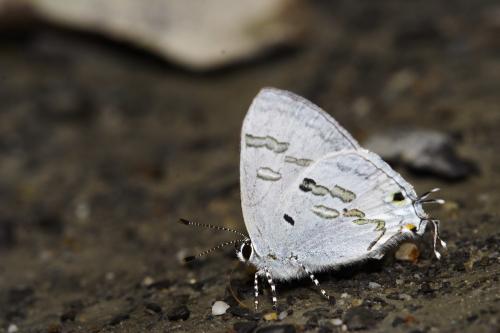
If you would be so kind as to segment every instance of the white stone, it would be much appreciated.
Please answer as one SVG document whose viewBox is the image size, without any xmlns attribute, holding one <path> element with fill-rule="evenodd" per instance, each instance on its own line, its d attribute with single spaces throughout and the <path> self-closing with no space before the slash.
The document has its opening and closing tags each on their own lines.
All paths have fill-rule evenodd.
<svg viewBox="0 0 500 333">
<path fill-rule="evenodd" d="M 332 319 L 331 322 L 334 326 L 340 326 L 344 323 L 343 322 L 340 318 L 334 318 L 336 319 Z"/>
<path fill-rule="evenodd" d="M 52 22 L 102 34 L 114 39 L 136 45 L 193 70 L 206 70 L 252 58 L 275 46 L 296 43 L 308 25 L 307 14 L 309 7 L 300 0 L 212 0 L 208 1 L 164 0 L 139 1 L 135 0 L 73 0 L 69 1 L 53 0 L 26 0 L 22 2 L 29 6 L 35 13 Z"/>
<path fill-rule="evenodd" d="M 285 319 L 288 315 L 288 311 L 283 311 L 279 314 L 278 319 L 281 320 Z"/>
<path fill-rule="evenodd" d="M 217 301 L 213 304 L 212 309 L 212 315 L 217 316 L 219 316 L 225 314 L 227 310 L 230 306 L 226 303 L 222 301 Z"/>
<path fill-rule="evenodd" d="M 375 282 L 369 282 L 368 285 L 369 288 L 372 289 L 377 289 L 381 287 L 381 285 Z"/>
<path fill-rule="evenodd" d="M 154 279 L 152 277 L 148 276 L 146 276 L 143 280 L 142 282 L 143 286 L 147 287 L 151 286 L 154 282 Z"/>
<path fill-rule="evenodd" d="M 17 325 L 13 324 L 10 324 L 8 327 L 7 332 L 10 333 L 14 333 L 19 332 L 19 327 L 18 329 Z"/>
<path fill-rule="evenodd" d="M 77 218 L 78 219 L 82 221 L 86 220 L 89 218 L 91 214 L 90 207 L 87 203 L 83 202 L 79 202 L 76 207 L 75 210 L 75 214 Z"/>
</svg>

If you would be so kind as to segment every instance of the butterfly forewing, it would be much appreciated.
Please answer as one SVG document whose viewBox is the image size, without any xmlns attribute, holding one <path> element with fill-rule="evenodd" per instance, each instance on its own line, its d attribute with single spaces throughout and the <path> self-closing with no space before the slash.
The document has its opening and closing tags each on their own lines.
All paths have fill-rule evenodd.
<svg viewBox="0 0 500 333">
<path fill-rule="evenodd" d="M 240 172 L 242 208 L 246 226 L 256 251 L 262 254 L 283 240 L 279 223 L 293 224 L 293 220 L 283 216 L 283 194 L 307 167 L 329 153 L 344 150 L 355 150 L 359 148 L 358 143 L 330 116 L 315 105 L 297 95 L 277 89 L 266 88 L 261 91 L 254 100 L 244 121 L 242 130 Z"/>
</svg>

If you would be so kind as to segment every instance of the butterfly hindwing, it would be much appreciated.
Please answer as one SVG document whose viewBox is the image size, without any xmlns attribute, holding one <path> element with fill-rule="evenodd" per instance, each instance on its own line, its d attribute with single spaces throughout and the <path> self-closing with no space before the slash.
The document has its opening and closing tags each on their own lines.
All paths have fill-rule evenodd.
<svg viewBox="0 0 500 333">
<path fill-rule="evenodd" d="M 359 145 L 334 119 L 315 105 L 297 95 L 277 89 L 267 88 L 261 91 L 254 100 L 244 121 L 242 130 L 240 172 L 242 208 L 246 226 L 256 251 L 264 252 L 281 239 L 275 224 L 278 219 L 292 225 L 294 220 L 282 216 L 280 208 L 284 207 L 281 201 L 282 195 L 306 168 L 328 153 L 349 149 L 358 149 Z"/>
<path fill-rule="evenodd" d="M 416 196 L 412 186 L 375 154 L 362 149 L 356 149 L 327 154 L 305 170 L 281 198 L 280 213 L 295 221 L 293 225 L 278 219 L 272 223 L 279 224 L 281 242 L 275 242 L 271 248 L 280 258 L 299 254 L 301 262 L 311 268 L 319 270 L 337 265 L 346 264 L 369 257 L 378 257 L 390 240 L 400 237 L 422 234 L 426 226 L 419 216 L 424 214 L 421 208 L 414 207 L 413 202 Z"/>
</svg>

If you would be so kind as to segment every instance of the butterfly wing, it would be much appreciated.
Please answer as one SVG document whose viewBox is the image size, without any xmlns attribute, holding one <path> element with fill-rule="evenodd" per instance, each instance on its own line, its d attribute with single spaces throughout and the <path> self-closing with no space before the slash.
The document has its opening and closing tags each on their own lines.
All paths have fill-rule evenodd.
<svg viewBox="0 0 500 333">
<path fill-rule="evenodd" d="M 407 236 L 411 237 L 423 234 L 425 227 L 425 214 L 420 204 L 415 203 L 417 196 L 412 186 L 406 181 L 377 155 L 363 149 L 356 149 L 327 154 L 309 167 L 296 179 L 288 191 L 281 196 L 280 215 L 293 219 L 294 224 L 287 223 L 283 217 L 274 221 L 281 235 L 281 242 L 273 244 L 277 256 L 284 258 L 296 255 L 302 263 L 313 270 L 319 270 L 334 266 L 350 263 L 370 257 L 380 257 L 388 245 Z"/>
<path fill-rule="evenodd" d="M 246 226 L 257 253 L 268 251 L 271 246 L 280 240 L 278 227 L 275 222 L 278 217 L 278 208 L 284 206 L 280 200 L 283 194 L 306 167 L 328 153 L 348 149 L 358 149 L 359 145 L 332 117 L 315 105 L 299 96 L 289 92 L 270 88 L 262 89 L 253 101 L 243 123 L 241 143 L 240 175 L 242 208 Z"/>
</svg>

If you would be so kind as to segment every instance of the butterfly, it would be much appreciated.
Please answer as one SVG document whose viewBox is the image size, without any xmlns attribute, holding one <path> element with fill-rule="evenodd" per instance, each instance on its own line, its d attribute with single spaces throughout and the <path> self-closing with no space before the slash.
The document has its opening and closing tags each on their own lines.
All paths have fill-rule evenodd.
<svg viewBox="0 0 500 333">
<path fill-rule="evenodd" d="M 293 93 L 273 88 L 263 88 L 254 99 L 244 120 L 241 135 L 240 176 L 242 211 L 248 235 L 226 228 L 181 219 L 181 223 L 235 232 L 243 238 L 227 242 L 197 255 L 204 255 L 229 244 L 237 244 L 236 255 L 241 261 L 255 266 L 254 286 L 255 290 L 255 308 L 258 308 L 259 278 L 265 278 L 271 288 L 273 308 L 278 308 L 275 281 L 281 281 L 309 277 L 325 298 L 330 299 L 329 295 L 321 287 L 314 273 L 333 269 L 372 258 L 379 259 L 391 248 L 405 240 L 422 237 L 429 222 L 434 226 L 434 252 L 437 258 L 442 257 L 436 248 L 438 240 L 444 249 L 446 244 L 439 236 L 439 221 L 430 217 L 423 209 L 423 203 L 444 203 L 443 199 L 428 199 L 429 195 L 440 189 L 434 189 L 418 197 L 413 187 L 376 154 L 361 147 L 356 140 L 327 113 L 309 101 Z M 192 256 L 185 259 L 189 261 L 198 257 Z"/>
</svg>

